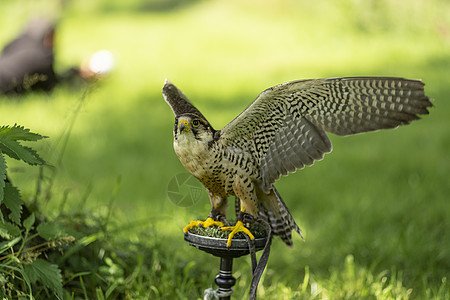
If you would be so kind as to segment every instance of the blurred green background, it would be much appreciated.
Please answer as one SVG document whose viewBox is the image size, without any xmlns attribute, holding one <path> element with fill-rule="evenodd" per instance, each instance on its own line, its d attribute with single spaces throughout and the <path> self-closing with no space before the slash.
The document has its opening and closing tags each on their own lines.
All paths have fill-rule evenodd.
<svg viewBox="0 0 450 300">
<path fill-rule="evenodd" d="M 195 262 L 191 273 L 204 272 L 210 280 L 199 282 L 198 291 L 212 283 L 218 268 L 204 269 L 205 262 L 218 267 L 218 260 L 200 252 L 184 243 L 181 229 L 190 219 L 207 216 L 210 209 L 206 193 L 191 207 L 179 207 L 168 200 L 167 187 L 173 176 L 186 172 L 172 149 L 173 114 L 160 94 L 165 77 L 177 85 L 218 129 L 222 128 L 256 98 L 261 91 L 276 84 L 299 79 L 344 76 L 395 76 L 424 80 L 426 94 L 434 99 L 429 115 L 407 127 L 344 138 L 331 135 L 334 151 L 312 167 L 283 178 L 277 183 L 278 189 L 305 235 L 305 242 L 295 236 L 293 249 L 288 249 L 278 238 L 273 242 L 272 255 L 258 294 L 263 298 L 293 299 L 301 289 L 306 266 L 311 277 L 307 297 L 353 298 L 353 294 L 346 294 L 345 284 L 351 284 L 355 290 L 365 287 L 359 281 L 365 274 L 376 282 L 398 276 L 402 295 L 420 298 L 437 297 L 443 289 L 448 290 L 448 276 L 450 268 L 450 182 L 450 128 L 449 124 L 450 64 L 450 2 L 442 0 L 378 1 L 339 0 L 335 1 L 254 0 L 170 1 L 156 0 L 109 1 L 105 0 L 1 0 L 0 5 L 0 45 L 4 45 L 22 30 L 32 16 L 49 16 L 58 21 L 56 36 L 56 70 L 60 71 L 80 63 L 95 51 L 107 49 L 116 57 L 113 71 L 93 87 L 76 113 L 85 88 L 57 87 L 51 94 L 30 94 L 20 98 L 0 96 L 0 118 L 2 126 L 17 123 L 49 137 L 37 147 L 40 154 L 58 169 L 52 199 L 46 207 L 50 213 L 65 192 L 68 196 L 67 206 L 78 207 L 82 202 L 87 210 L 107 205 L 114 195 L 115 216 L 125 225 L 138 220 L 153 228 L 164 246 L 180 251 L 179 263 Z M 34 194 L 38 170 L 11 161 L 9 172 L 25 196 Z M 241 258 L 235 265 L 238 297 L 244 295 L 249 280 L 247 260 Z M 65 148 L 63 141 L 73 120 L 75 124 Z M 353 264 L 359 273 L 347 275 L 348 264 Z M 184 295 L 194 299 L 200 295 Z M 80 201 L 87 194 L 87 202 Z"/>
</svg>

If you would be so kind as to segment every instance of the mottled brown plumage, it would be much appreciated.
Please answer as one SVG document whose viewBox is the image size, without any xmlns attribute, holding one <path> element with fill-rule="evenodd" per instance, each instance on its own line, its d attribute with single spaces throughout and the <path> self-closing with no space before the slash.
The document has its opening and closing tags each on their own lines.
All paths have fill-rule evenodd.
<svg viewBox="0 0 450 300">
<path fill-rule="evenodd" d="M 424 93 L 424 84 L 420 81 L 400 78 L 367 77 L 333 78 L 295 81 L 286 83 L 267 89 L 243 112 L 220 131 L 214 130 L 205 118 L 173 84 L 167 81 L 163 88 L 163 95 L 175 114 L 174 141 L 174 149 L 185 168 L 205 186 L 211 201 L 212 209 L 210 216 L 215 219 L 224 219 L 227 196 L 234 195 L 241 200 L 242 211 L 256 218 L 260 217 L 269 221 L 274 233 L 280 236 L 286 244 L 292 245 L 291 230 L 301 232 L 283 201 L 273 185 L 278 178 L 323 158 L 323 156 L 333 149 L 325 131 L 340 135 L 346 135 L 397 127 L 418 119 L 420 114 L 428 114 L 427 108 L 431 106 L 429 99 Z"/>
</svg>

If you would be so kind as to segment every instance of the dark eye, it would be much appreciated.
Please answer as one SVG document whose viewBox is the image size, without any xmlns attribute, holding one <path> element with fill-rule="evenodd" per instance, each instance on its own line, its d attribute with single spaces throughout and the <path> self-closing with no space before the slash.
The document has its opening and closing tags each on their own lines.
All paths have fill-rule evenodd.
<svg viewBox="0 0 450 300">
<path fill-rule="evenodd" d="M 198 127 L 200 124 L 199 120 L 194 120 L 193 119 L 192 124 L 194 127 Z"/>
</svg>

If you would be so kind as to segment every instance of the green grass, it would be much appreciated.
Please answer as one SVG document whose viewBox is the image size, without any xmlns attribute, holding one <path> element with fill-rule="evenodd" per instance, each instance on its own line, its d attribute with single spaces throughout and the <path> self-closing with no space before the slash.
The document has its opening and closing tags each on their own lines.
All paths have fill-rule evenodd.
<svg viewBox="0 0 450 300">
<path fill-rule="evenodd" d="M 70 138 L 64 150 L 64 134 L 74 117 L 83 90 L 60 86 L 49 95 L 35 94 L 18 99 L 0 98 L 0 118 L 5 125 L 17 123 L 49 137 L 38 152 L 51 163 L 56 164 L 60 155 L 64 154 L 58 168 L 51 201 L 41 204 L 51 215 L 67 193 L 66 210 L 82 207 L 86 211 L 104 209 L 114 193 L 114 217 L 120 229 L 108 247 L 133 254 L 113 259 L 112 264 L 119 264 L 130 281 L 129 292 L 137 298 L 201 298 L 203 290 L 214 285 L 213 280 L 218 270 L 218 260 L 187 245 L 180 229 L 192 219 L 206 217 L 210 210 L 206 193 L 190 208 L 176 207 L 167 197 L 167 184 L 174 175 L 185 172 L 172 149 L 173 115 L 160 93 L 165 77 L 169 78 L 188 96 L 217 128 L 223 127 L 247 106 L 265 88 L 290 80 L 319 77 L 375 75 L 421 78 L 426 84 L 426 94 L 435 99 L 430 115 L 404 128 L 343 138 L 331 136 L 335 151 L 313 166 L 281 179 L 276 186 L 305 235 L 305 242 L 295 236 L 293 249 L 289 249 L 277 238 L 273 242 L 271 259 L 259 287 L 259 299 L 449 299 L 448 274 L 450 267 L 449 204 L 450 144 L 448 71 L 450 67 L 450 6 L 445 1 L 323 1 L 317 4 L 306 1 L 200 1 L 171 10 L 137 10 L 143 2 L 73 1 L 68 3 L 61 18 L 57 38 L 57 69 L 61 70 L 80 61 L 96 50 L 109 49 L 116 57 L 116 69 L 89 94 L 76 118 Z M 8 1 L 0 3 L 0 26 L 5 29 L 0 37 L 0 44 L 4 44 L 21 29 L 27 17 L 37 10 L 61 11 L 56 1 Z M 27 198 L 34 193 L 37 171 L 11 161 L 9 173 Z M 234 264 L 237 298 L 247 295 L 250 279 L 250 260 L 241 257 Z M 126 228 L 136 221 L 144 223 L 131 234 Z M 148 253 L 138 259 L 133 253 Z"/>
</svg>

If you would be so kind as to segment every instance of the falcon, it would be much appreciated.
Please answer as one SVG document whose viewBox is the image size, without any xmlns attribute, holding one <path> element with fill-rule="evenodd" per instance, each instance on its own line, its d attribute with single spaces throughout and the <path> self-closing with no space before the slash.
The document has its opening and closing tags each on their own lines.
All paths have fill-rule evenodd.
<svg viewBox="0 0 450 300">
<path fill-rule="evenodd" d="M 175 115 L 175 123 L 173 131 L 175 152 L 185 168 L 204 185 L 211 203 L 211 212 L 205 221 L 192 221 L 183 229 L 185 233 L 192 228 L 198 226 L 208 227 L 216 225 L 225 231 L 230 231 L 226 246 L 231 247 L 232 237 L 238 232 L 243 232 L 253 239 L 254 237 L 248 229 L 248 223 L 259 218 L 266 220 L 270 224 L 273 234 L 278 235 L 287 245 L 292 246 L 291 230 L 296 231 L 301 237 L 301 231 L 273 184 L 282 176 L 311 165 L 333 149 L 331 143 L 325 131 L 341 136 L 397 127 L 418 119 L 420 115 L 428 114 L 428 107 L 432 106 L 429 98 L 424 94 L 424 83 L 419 80 L 388 77 L 349 77 L 302 80 L 289 82 L 266 89 L 239 115 L 221 130 L 215 130 L 203 115 L 176 86 L 166 80 L 162 92 L 165 99 Z M 235 195 L 236 202 L 240 204 L 240 212 L 236 214 L 237 223 L 230 227 L 226 217 L 227 198 Z"/>
</svg>

